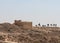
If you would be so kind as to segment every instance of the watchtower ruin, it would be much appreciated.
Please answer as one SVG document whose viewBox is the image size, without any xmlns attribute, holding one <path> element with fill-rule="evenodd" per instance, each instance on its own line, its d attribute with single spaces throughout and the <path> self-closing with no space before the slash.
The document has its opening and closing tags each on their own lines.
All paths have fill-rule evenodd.
<svg viewBox="0 0 60 43">
<path fill-rule="evenodd" d="M 26 28 L 32 28 L 32 22 L 23 21 L 19 20 L 15 20 L 14 23 L 16 25 L 20 27 L 28 29 Z"/>
</svg>

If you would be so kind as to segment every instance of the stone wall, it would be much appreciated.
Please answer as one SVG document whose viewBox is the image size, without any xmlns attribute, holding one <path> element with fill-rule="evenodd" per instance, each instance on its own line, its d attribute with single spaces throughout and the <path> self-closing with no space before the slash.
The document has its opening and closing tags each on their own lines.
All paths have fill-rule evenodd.
<svg viewBox="0 0 60 43">
<path fill-rule="evenodd" d="M 22 22 L 23 26 L 23 28 L 32 28 L 32 22 Z"/>
</svg>

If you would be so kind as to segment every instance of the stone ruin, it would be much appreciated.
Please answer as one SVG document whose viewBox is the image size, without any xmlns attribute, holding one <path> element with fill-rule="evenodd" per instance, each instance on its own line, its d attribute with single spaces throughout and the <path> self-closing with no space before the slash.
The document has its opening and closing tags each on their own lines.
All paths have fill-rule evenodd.
<svg viewBox="0 0 60 43">
<path fill-rule="evenodd" d="M 14 23 L 16 25 L 20 27 L 26 29 L 24 28 L 28 29 L 26 28 L 32 28 L 32 22 L 28 22 L 19 20 L 15 20 Z"/>
</svg>

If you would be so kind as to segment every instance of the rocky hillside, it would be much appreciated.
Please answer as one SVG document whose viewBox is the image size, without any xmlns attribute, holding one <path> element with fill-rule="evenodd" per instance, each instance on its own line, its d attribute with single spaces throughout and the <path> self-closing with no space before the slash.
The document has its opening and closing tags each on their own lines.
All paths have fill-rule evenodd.
<svg viewBox="0 0 60 43">
<path fill-rule="evenodd" d="M 0 43 L 60 43 L 60 28 L 58 27 L 32 27 L 32 29 L 25 29 L 18 26 L 14 24 L 7 23 L 4 23 L 0 24 Z"/>
</svg>

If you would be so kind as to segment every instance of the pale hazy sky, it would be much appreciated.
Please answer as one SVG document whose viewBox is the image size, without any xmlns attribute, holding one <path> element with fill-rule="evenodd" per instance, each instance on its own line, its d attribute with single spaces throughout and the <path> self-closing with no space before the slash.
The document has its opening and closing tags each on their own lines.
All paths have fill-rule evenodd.
<svg viewBox="0 0 60 43">
<path fill-rule="evenodd" d="M 13 22 L 13 20 L 18 19 L 24 20 L 25 22 L 25 20 L 28 21 L 32 21 L 34 25 L 35 24 L 38 24 L 40 21 L 41 24 L 54 23 L 58 24 L 60 27 L 60 0 L 0 0 L 0 22 L 6 22 L 4 21 Z"/>
</svg>

